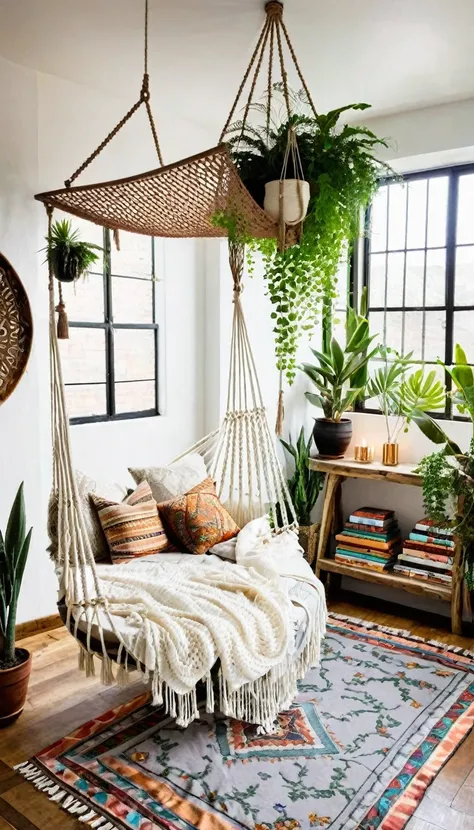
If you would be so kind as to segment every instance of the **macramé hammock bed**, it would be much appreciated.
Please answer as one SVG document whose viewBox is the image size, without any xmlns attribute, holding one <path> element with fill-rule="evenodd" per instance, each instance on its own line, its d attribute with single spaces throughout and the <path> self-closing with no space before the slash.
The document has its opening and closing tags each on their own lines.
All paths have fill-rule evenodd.
<svg viewBox="0 0 474 830">
<path fill-rule="evenodd" d="M 66 188 L 36 196 L 47 208 L 50 234 L 54 207 L 108 228 L 163 237 L 215 237 L 226 235 L 226 231 L 211 222 L 215 211 L 233 209 L 245 220 L 247 231 L 256 237 L 278 237 L 284 245 L 286 231 L 273 222 L 254 201 L 242 183 L 225 144 L 185 160 L 125 179 L 98 184 L 71 187 L 72 183 L 103 149 L 142 104 L 146 107 L 160 164 L 162 160 L 157 134 L 151 111 L 147 62 L 148 0 L 146 0 L 145 37 L 145 71 L 139 100 L 103 142 L 66 183 Z M 234 306 L 227 405 L 227 410 L 220 428 L 193 448 L 203 454 L 220 496 L 240 526 L 268 511 L 275 527 L 284 530 L 297 527 L 294 511 L 267 419 L 241 304 L 242 276 L 244 268 L 244 246 L 229 240 L 229 257 L 234 286 L 233 299 Z M 112 665 L 99 621 L 99 611 L 107 618 L 107 628 L 120 638 L 101 592 L 93 553 L 86 531 L 79 500 L 71 450 L 55 315 L 55 311 L 65 312 L 59 282 L 59 307 L 55 298 L 55 283 L 50 266 L 49 287 L 53 469 L 53 501 L 57 507 L 58 541 L 56 564 L 61 570 L 67 608 L 67 624 L 78 635 L 73 613 L 80 607 L 87 615 L 88 634 L 81 648 L 80 666 L 92 672 L 93 651 L 90 645 L 90 631 L 97 624 L 102 645 L 102 680 L 108 683 L 113 681 Z M 244 86 L 253 71 L 250 94 L 245 107 L 244 124 L 247 118 L 265 53 L 269 46 L 268 93 L 271 97 L 274 51 L 278 50 L 288 111 L 290 105 L 283 62 L 282 37 L 286 39 L 298 73 L 311 101 L 283 21 L 281 4 L 272 0 L 266 7 L 266 20 L 256 47 L 221 136 L 222 141 L 233 117 Z M 92 575 L 92 582 L 86 578 L 88 570 Z"/>
</svg>

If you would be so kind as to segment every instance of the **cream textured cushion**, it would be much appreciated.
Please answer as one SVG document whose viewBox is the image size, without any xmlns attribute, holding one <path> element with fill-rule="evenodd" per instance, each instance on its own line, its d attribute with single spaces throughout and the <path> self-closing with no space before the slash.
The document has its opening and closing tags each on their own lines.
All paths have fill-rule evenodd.
<svg viewBox="0 0 474 830">
<path fill-rule="evenodd" d="M 153 496 L 157 503 L 165 502 L 182 495 L 206 479 L 208 475 L 203 457 L 197 453 L 188 455 L 184 458 L 165 467 L 129 468 L 130 473 L 137 484 L 145 480 L 149 482 Z"/>
<path fill-rule="evenodd" d="M 110 501 L 121 502 L 127 495 L 127 489 L 118 484 L 99 482 L 76 470 L 76 479 L 79 493 L 79 497 L 85 524 L 86 532 L 89 539 L 94 557 L 97 562 L 111 562 L 110 551 L 94 505 L 89 494 L 95 494 Z M 54 557 L 58 545 L 57 512 L 57 500 L 52 495 L 49 506 L 48 531 L 51 543 L 49 549 L 50 553 Z"/>
</svg>

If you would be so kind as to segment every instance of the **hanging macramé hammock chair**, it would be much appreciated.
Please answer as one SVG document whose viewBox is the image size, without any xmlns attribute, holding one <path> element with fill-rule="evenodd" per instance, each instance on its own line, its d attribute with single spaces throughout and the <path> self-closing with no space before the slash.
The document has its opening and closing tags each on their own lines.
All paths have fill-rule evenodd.
<svg viewBox="0 0 474 830">
<path fill-rule="evenodd" d="M 225 231 L 212 223 L 212 216 L 219 210 L 234 208 L 244 217 L 249 232 L 255 236 L 278 237 L 284 245 L 286 230 L 273 221 L 254 201 L 242 183 L 225 144 L 185 160 L 132 177 L 100 184 L 71 187 L 74 181 L 100 153 L 143 103 L 146 107 L 160 165 L 163 161 L 151 109 L 147 57 L 148 4 L 146 0 L 145 29 L 145 70 L 139 99 L 115 128 L 66 183 L 66 188 L 35 196 L 46 205 L 50 235 L 54 207 L 108 228 L 161 237 L 212 237 L 225 235 Z M 276 451 L 274 438 L 268 424 L 241 302 L 244 250 L 241 244 L 229 242 L 234 304 L 227 403 L 227 410 L 220 428 L 187 452 L 200 452 L 216 484 L 219 496 L 240 526 L 269 512 L 275 530 L 283 531 L 297 528 L 294 510 Z M 92 673 L 94 651 L 91 640 L 93 626 L 101 642 L 102 682 L 113 682 L 112 662 L 104 635 L 104 622 L 120 644 L 114 659 L 119 665 L 120 681 L 124 680 L 124 666 L 140 662 L 126 648 L 100 589 L 100 581 L 82 513 L 71 450 L 58 338 L 67 334 L 67 324 L 56 327 L 55 310 L 64 318 L 65 310 L 59 282 L 59 306 L 55 298 L 55 282 L 50 264 L 49 273 L 53 480 L 52 502 L 57 518 L 58 545 L 55 560 L 60 573 L 67 613 L 66 625 L 81 643 L 80 666 Z M 310 99 L 282 18 L 282 5 L 276 1 L 266 4 L 266 21 L 221 136 L 221 143 L 230 125 L 247 79 L 254 70 L 243 120 L 247 119 L 267 46 L 269 47 L 268 93 L 271 97 L 275 41 L 278 48 L 283 83 L 288 109 L 290 105 L 283 62 L 282 34 L 286 41 L 303 85 Z M 78 609 L 87 620 L 87 633 L 80 635 Z M 244 719 L 262 723 L 264 715 L 242 712 Z M 176 695 L 178 710 L 183 701 Z"/>
</svg>

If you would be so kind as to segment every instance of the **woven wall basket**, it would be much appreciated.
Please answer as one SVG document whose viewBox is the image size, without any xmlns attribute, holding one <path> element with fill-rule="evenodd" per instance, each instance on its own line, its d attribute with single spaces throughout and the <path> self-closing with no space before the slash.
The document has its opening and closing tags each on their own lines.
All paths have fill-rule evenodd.
<svg viewBox="0 0 474 830">
<path fill-rule="evenodd" d="M 0 252 L 0 405 L 4 402 L 12 393 L 19 382 L 26 368 L 30 354 L 33 334 L 33 328 L 31 310 L 26 292 L 18 276 L 6 258 Z"/>
</svg>

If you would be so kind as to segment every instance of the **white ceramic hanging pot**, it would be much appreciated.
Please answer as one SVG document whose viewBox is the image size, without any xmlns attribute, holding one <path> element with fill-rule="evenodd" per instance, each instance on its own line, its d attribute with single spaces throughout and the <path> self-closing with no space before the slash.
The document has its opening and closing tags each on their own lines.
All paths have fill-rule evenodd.
<svg viewBox="0 0 474 830">
<path fill-rule="evenodd" d="M 286 225 L 295 225 L 302 221 L 306 215 L 310 198 L 310 190 L 309 183 L 303 180 L 293 179 L 286 179 L 282 181 L 278 180 L 268 182 L 265 186 L 265 193 L 264 208 L 268 215 L 277 222 L 280 218 L 280 202 L 282 202 L 283 214 L 283 219 Z M 282 197 L 280 201 L 280 186 L 282 186 Z"/>
</svg>

